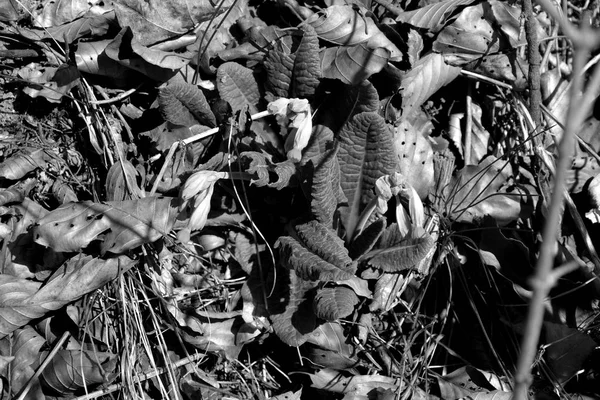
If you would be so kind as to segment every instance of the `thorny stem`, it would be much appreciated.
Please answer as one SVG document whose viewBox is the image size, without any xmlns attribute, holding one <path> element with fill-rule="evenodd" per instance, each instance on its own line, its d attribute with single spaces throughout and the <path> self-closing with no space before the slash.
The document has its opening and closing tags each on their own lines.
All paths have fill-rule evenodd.
<svg viewBox="0 0 600 400">
<path fill-rule="evenodd" d="M 570 164 L 574 146 L 575 131 L 580 125 L 585 114 L 579 109 L 589 107 L 589 104 L 580 104 L 580 95 L 583 84 L 583 78 L 580 72 L 584 66 L 590 48 L 586 45 L 579 45 L 575 41 L 575 53 L 573 63 L 573 74 L 568 115 L 565 130 L 558 149 L 558 160 L 549 210 L 543 232 L 543 240 L 532 283 L 534 290 L 530 303 L 517 368 L 515 379 L 516 383 L 513 400 L 527 400 L 528 388 L 532 378 L 530 369 L 536 354 L 544 313 L 544 301 L 553 285 L 553 281 L 547 278 L 556 275 L 557 271 L 553 271 L 553 260 L 556 248 L 566 185 L 566 174 Z M 568 270 L 560 269 L 563 273 Z"/>
</svg>

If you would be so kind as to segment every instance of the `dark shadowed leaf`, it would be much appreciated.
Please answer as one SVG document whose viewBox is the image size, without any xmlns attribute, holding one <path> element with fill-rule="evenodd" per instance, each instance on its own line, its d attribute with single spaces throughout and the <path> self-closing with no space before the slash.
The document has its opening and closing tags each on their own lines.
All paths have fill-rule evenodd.
<svg viewBox="0 0 600 400">
<path fill-rule="evenodd" d="M 158 100 L 160 107 L 159 109 L 165 120 L 175 125 L 188 126 L 199 124 L 213 128 L 216 124 L 216 120 L 202 90 L 196 86 L 186 83 L 171 83 L 160 88 L 159 93 Z"/>
<path fill-rule="evenodd" d="M 352 241 L 349 252 L 350 257 L 354 260 L 367 253 L 372 249 L 386 228 L 386 218 L 381 218 L 369 225 Z"/>
<path fill-rule="evenodd" d="M 333 79 L 338 79 L 347 84 L 356 85 L 367 79 L 372 75 L 381 71 L 387 65 L 390 55 L 389 50 L 379 47 L 372 49 L 369 48 L 363 43 L 353 46 L 342 46 L 331 48 L 320 51 L 321 69 L 323 77 Z"/>
<path fill-rule="evenodd" d="M 286 276 L 278 279 L 278 283 L 279 289 L 276 294 L 269 299 L 272 324 L 275 332 L 282 341 L 290 346 L 301 346 L 307 339 L 307 335 L 314 331 L 317 326 L 316 318 L 312 309 L 312 298 L 315 294 L 311 294 L 316 286 L 316 283 L 304 280 L 297 276 L 295 271 L 291 270 L 282 273 Z"/>
</svg>

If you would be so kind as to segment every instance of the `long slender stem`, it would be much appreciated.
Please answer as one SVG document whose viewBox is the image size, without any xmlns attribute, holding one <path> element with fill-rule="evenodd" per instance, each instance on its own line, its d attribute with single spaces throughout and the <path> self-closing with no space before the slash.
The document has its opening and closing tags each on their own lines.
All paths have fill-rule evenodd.
<svg viewBox="0 0 600 400">
<path fill-rule="evenodd" d="M 560 225 L 561 215 L 563 208 L 566 174 L 570 164 L 574 146 L 575 131 L 581 123 L 582 114 L 578 109 L 581 105 L 578 101 L 583 83 L 583 78 L 580 73 L 585 64 L 588 52 L 588 48 L 576 48 L 573 64 L 573 81 L 570 96 L 570 102 L 565 131 L 559 145 L 558 154 L 559 155 L 551 198 L 549 210 L 543 232 L 543 241 L 536 267 L 536 271 L 531 283 L 534 290 L 530 303 L 527 318 L 527 323 L 521 345 L 521 353 L 519 357 L 515 379 L 516 384 L 513 399 L 518 400 L 526 400 L 528 389 L 531 379 L 530 369 L 536 354 L 544 313 L 544 301 L 554 283 L 548 278 L 552 275 L 553 263 Z"/>
</svg>

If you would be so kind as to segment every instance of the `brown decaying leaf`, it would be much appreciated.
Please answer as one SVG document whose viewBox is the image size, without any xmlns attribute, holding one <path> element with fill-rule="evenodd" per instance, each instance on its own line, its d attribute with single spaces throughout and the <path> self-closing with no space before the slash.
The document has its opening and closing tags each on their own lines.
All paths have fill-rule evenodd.
<svg viewBox="0 0 600 400">
<path fill-rule="evenodd" d="M 18 393 L 27 383 L 33 376 L 38 365 L 38 360 L 40 349 L 46 344 L 46 340 L 40 335 L 30 326 L 26 326 L 14 332 L 12 355 L 14 358 L 10 364 L 11 372 L 9 379 L 9 383 L 14 394 Z M 42 389 L 38 378 L 33 383 L 30 393 L 32 398 L 43 398 Z"/>
<path fill-rule="evenodd" d="M 89 256 L 79 255 L 69 260 L 49 278 L 48 282 L 42 286 L 38 283 L 0 273 L 0 338 L 4 337 L 30 321 L 41 317 L 52 311 L 56 310 L 88 293 L 101 287 L 118 276 L 134 265 L 135 261 L 123 256 L 106 260 L 95 258 Z"/>
<path fill-rule="evenodd" d="M 389 40 L 385 35 L 377 26 L 375 22 L 371 17 L 363 15 L 361 11 L 350 5 L 335 5 L 326 8 L 320 12 L 314 14 L 306 20 L 306 23 L 312 26 L 319 37 L 336 44 L 344 46 L 353 46 L 359 44 L 365 44 L 368 49 L 384 48 L 389 51 L 390 60 L 395 61 L 401 60 L 403 55 L 396 45 Z"/>
<path fill-rule="evenodd" d="M 367 79 L 372 75 L 381 71 L 388 63 L 390 56 L 390 51 L 382 47 L 378 47 L 373 49 L 369 48 L 363 43 L 353 46 L 341 46 L 332 48 L 328 48 L 320 52 L 321 64 L 321 69 L 323 77 L 331 79 L 338 79 L 347 84 L 356 85 Z"/>
<path fill-rule="evenodd" d="M 147 197 L 142 199 L 116 202 L 108 202 L 104 204 L 90 202 L 70 203 L 56 209 L 40 220 L 34 228 L 34 238 L 37 243 L 50 247 L 57 251 L 69 252 L 78 251 L 85 247 L 102 233 L 109 231 L 105 236 L 102 245 L 102 253 L 109 251 L 115 254 L 119 254 L 148 242 L 152 242 L 169 233 L 178 213 L 175 199 L 164 197 Z"/>
<path fill-rule="evenodd" d="M 93 387 L 99 384 L 108 383 L 118 376 L 114 371 L 117 363 L 117 358 L 115 354 L 104 352 L 87 350 L 70 350 L 64 349 L 58 351 L 42 374 L 41 379 L 42 384 L 63 395 L 73 393 L 86 387 Z M 48 352 L 43 352 L 39 354 L 40 362 L 48 355 Z"/>
</svg>

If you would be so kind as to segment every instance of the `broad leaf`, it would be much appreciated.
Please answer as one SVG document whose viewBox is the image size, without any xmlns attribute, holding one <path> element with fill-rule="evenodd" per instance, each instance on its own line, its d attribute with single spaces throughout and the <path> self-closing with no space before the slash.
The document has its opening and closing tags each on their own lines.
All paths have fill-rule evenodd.
<svg viewBox="0 0 600 400">
<path fill-rule="evenodd" d="M 77 67 L 79 71 L 95 75 L 108 76 L 120 82 L 122 82 L 133 76 L 138 76 L 136 72 L 109 57 L 105 51 L 108 45 L 113 42 L 112 39 L 104 40 L 90 42 L 79 42 L 74 56 Z"/>
<path fill-rule="evenodd" d="M 374 113 L 366 112 L 355 115 L 352 119 L 342 130 L 339 137 L 340 148 L 338 155 L 341 175 L 341 187 L 349 203 L 340 209 L 343 224 L 346 230 L 346 240 L 350 241 L 354 234 L 359 217 L 364 208 L 375 195 L 374 190 L 375 182 L 379 177 L 390 174 L 395 171 L 396 162 L 393 148 L 391 132 L 382 117 Z"/>
<path fill-rule="evenodd" d="M 130 27 L 142 44 L 147 45 L 164 41 L 175 36 L 183 35 L 195 27 L 198 23 L 209 20 L 216 15 L 226 12 L 234 0 L 225 1 L 224 7 L 217 7 L 217 4 L 204 0 L 191 3 L 181 0 L 173 0 L 166 2 L 159 0 L 147 0 L 143 2 L 136 0 L 117 0 L 113 2 L 120 26 L 125 27 Z"/>
<path fill-rule="evenodd" d="M 108 383 L 118 375 L 114 371 L 117 364 L 117 356 L 111 353 L 105 352 L 87 350 L 74 350 L 62 349 L 58 351 L 42 374 L 41 381 L 44 385 L 56 392 L 64 395 L 72 393 L 87 387 L 91 387 L 103 383 Z M 40 360 L 44 359 L 49 353 L 43 351 L 40 355 Z"/>
<path fill-rule="evenodd" d="M 382 236 L 378 245 L 378 249 L 370 251 L 363 258 L 368 260 L 369 264 L 386 272 L 398 272 L 416 267 L 419 262 L 428 255 L 435 244 L 434 239 L 424 230 L 413 227 L 412 234 L 406 237 L 402 237 L 398 228 L 397 224 L 392 224 Z"/>
<path fill-rule="evenodd" d="M 329 111 L 322 116 L 324 119 L 323 124 L 327 125 L 333 132 L 337 132 L 347 123 L 351 120 L 353 116 L 362 112 L 378 112 L 380 106 L 378 92 L 369 81 L 366 80 L 355 86 L 345 85 L 343 90 L 336 91 L 331 94 L 331 101 L 328 97 L 327 103 L 330 107 Z"/>
<path fill-rule="evenodd" d="M 358 9 L 350 5 L 337 5 L 328 7 L 322 11 L 314 14 L 307 19 L 306 23 L 312 26 L 320 38 L 339 45 L 346 46 L 353 46 L 359 44 L 366 44 L 368 49 L 385 48 L 390 52 L 390 59 L 393 61 L 401 60 L 402 56 L 401 52 L 385 35 L 377 26 L 375 22 L 371 17 L 363 15 Z"/>
<path fill-rule="evenodd" d="M 432 95 L 437 92 L 440 88 L 452 82 L 460 73 L 460 68 L 447 65 L 444 60 L 444 56 L 434 53 L 430 53 L 420 59 L 410 71 L 403 77 L 401 86 L 402 94 L 402 119 L 406 119 Z"/>
<path fill-rule="evenodd" d="M 199 124 L 210 127 L 216 126 L 216 120 L 206 99 L 203 92 L 197 86 L 185 83 L 171 83 L 160 88 L 158 97 L 159 109 L 164 119 L 175 125 L 188 126 Z"/>
<path fill-rule="evenodd" d="M 107 232 L 102 243 L 102 252 L 108 251 L 119 254 L 145 243 L 152 242 L 169 233 L 172 227 L 178 212 L 174 199 L 162 197 L 149 197 L 142 199 L 117 202 L 108 202 L 104 204 L 90 202 L 70 203 L 62 206 L 42 218 L 34 228 L 34 237 L 36 242 L 42 245 L 50 247 L 56 251 L 69 252 L 78 251 L 85 247 L 102 233 Z"/>
<path fill-rule="evenodd" d="M 397 21 L 404 22 L 419 28 L 426 29 L 434 33 L 440 31 L 454 14 L 462 7 L 467 6 L 478 0 L 447 0 L 431 4 L 413 11 L 404 12 L 398 15 L 396 19 Z"/>
<path fill-rule="evenodd" d="M 373 49 L 369 48 L 363 43 L 353 46 L 342 46 L 331 48 L 320 51 L 321 67 L 323 77 L 331 79 L 338 79 L 347 84 L 356 85 L 367 79 L 372 75 L 381 71 L 388 63 L 390 56 L 390 51 L 382 47 L 378 47 Z"/>
<path fill-rule="evenodd" d="M 277 98 L 287 98 L 292 81 L 292 72 L 294 65 L 293 57 L 288 53 L 281 50 L 271 50 L 265 59 L 264 65 L 267 75 L 267 80 L 265 84 L 266 91 L 269 93 L 267 100 L 274 100 Z"/>
<path fill-rule="evenodd" d="M 92 291 L 96 290 L 117 277 L 135 264 L 135 261 L 123 256 L 106 260 L 80 255 L 70 260 L 50 277 L 47 283 L 42 286 L 38 283 L 6 275 L 0 273 L 0 338 L 5 336 L 34 319 L 40 318 L 50 312 L 54 311 Z"/>
<path fill-rule="evenodd" d="M 10 375 L 8 378 L 11 389 L 14 393 L 18 393 L 29 381 L 33 376 L 38 365 L 39 352 L 44 345 L 46 345 L 46 340 L 40 335 L 30 326 L 26 326 L 21 329 L 15 330 L 13 337 L 12 347 L 11 355 L 15 356 L 10 365 Z M 31 383 L 33 383 L 30 393 L 31 396 L 43 396 L 39 378 Z M 45 397 L 36 397 L 40 399 Z"/>
<path fill-rule="evenodd" d="M 319 289 L 315 297 L 313 305 L 316 316 L 327 321 L 332 321 L 349 316 L 354 310 L 354 306 L 359 302 L 358 298 L 352 289 L 342 286 L 337 286 L 335 287 L 327 287 Z"/>
<path fill-rule="evenodd" d="M 139 42 L 137 37 L 134 37 L 130 27 L 125 27 L 106 48 L 105 52 L 107 56 L 125 66 L 139 72 L 152 79 L 159 82 L 164 82 L 175 76 L 178 70 L 186 66 L 191 60 L 191 54 L 166 52 L 160 50 L 150 49 Z"/>
</svg>

